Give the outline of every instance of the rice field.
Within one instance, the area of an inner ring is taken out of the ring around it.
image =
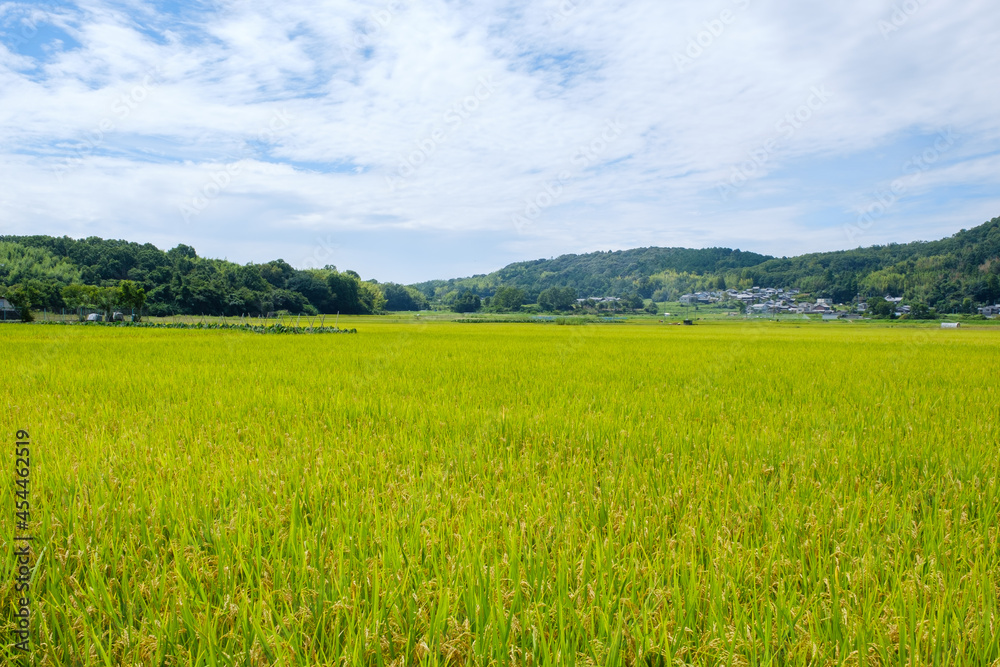
[[[396,323],[364,321],[354,336],[263,336],[240,332],[1,325],[4,461],[0,656],[7,665],[1000,665],[1000,554],[998,476],[1000,469],[1000,332],[755,323],[667,326]],[[35,537],[31,648],[25,655],[14,648],[14,433],[28,429],[32,441],[31,532]]]

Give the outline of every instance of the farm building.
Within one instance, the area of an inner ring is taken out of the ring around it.
[[[0,298],[0,321],[20,320],[20,316],[16,308],[5,298]]]
[[[998,305],[984,307],[978,309],[980,314],[989,317],[995,317],[1000,315],[1000,304],[996,304]]]

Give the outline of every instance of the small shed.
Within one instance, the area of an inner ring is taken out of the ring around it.
[[[103,316],[98,313],[92,313],[87,316],[87,322],[103,322]]]
[[[0,321],[5,321],[20,320],[20,314],[13,304],[5,298],[0,298]]]
[[[960,329],[961,327],[961,323],[942,323],[941,328],[944,329]]]

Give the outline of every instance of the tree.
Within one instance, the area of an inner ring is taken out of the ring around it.
[[[124,280],[119,284],[118,289],[119,293],[118,298],[119,302],[122,306],[133,310],[133,321],[141,321],[141,311],[145,304],[146,300],[146,294],[144,289],[132,281],[128,280]]]
[[[868,311],[874,318],[892,318],[894,314],[895,308],[893,304],[880,297],[876,297],[868,300]]]
[[[292,314],[300,314],[308,312],[306,307],[308,302],[302,294],[284,289],[276,289],[269,292],[270,309],[274,311],[287,311]]]
[[[328,286],[331,293],[331,306],[335,312],[347,314],[362,314],[362,306],[359,298],[360,282],[355,276],[347,272],[341,273],[333,270],[327,277]]]
[[[0,289],[0,294],[10,302],[18,311],[21,320],[28,322],[33,321],[33,316],[30,310],[40,302],[40,292],[33,286],[30,284],[16,284],[10,287]]]
[[[182,258],[193,259],[197,259],[197,253],[193,247],[183,244],[179,244],[174,248],[173,248],[166,253],[169,258],[174,261]]]
[[[332,295],[326,279],[326,272],[317,270],[299,271],[288,280],[287,289],[301,293],[308,301],[314,307],[320,312],[325,313],[335,312],[332,302]]]
[[[113,313],[120,303],[121,293],[117,287],[100,287],[94,289],[94,302],[97,308],[103,311],[108,320],[112,319]]]
[[[571,287],[553,287],[544,290],[540,293],[537,302],[540,308],[544,311],[554,312],[571,310],[575,303],[577,296],[577,291]]]
[[[295,269],[281,258],[260,266],[260,274],[272,287],[280,289],[285,287],[287,282],[295,273]]]
[[[994,303],[1000,302],[1000,279],[995,273],[991,273],[987,280],[988,299],[991,304]]]
[[[468,313],[478,311],[481,307],[481,301],[479,296],[469,291],[465,291],[457,297],[452,305],[453,312],[460,313]]]
[[[361,282],[359,285],[359,300],[363,314],[378,314],[384,312],[386,300],[382,292],[379,288],[377,284],[370,282]]]
[[[426,309],[428,306],[426,296],[414,288],[401,285],[394,283],[386,283],[379,286],[386,300],[385,309],[389,311],[414,311]]]
[[[515,312],[519,310],[524,302],[525,296],[524,290],[515,287],[505,286],[497,290],[491,301],[491,309],[500,312]]]
[[[95,292],[98,288],[90,285],[72,284],[62,288],[62,297],[66,307],[73,310],[77,310],[95,307]],[[83,319],[82,310],[79,314],[81,322]]]
[[[841,277],[828,291],[829,296],[833,299],[835,303],[849,303],[858,295],[858,281],[854,274],[849,275]]]
[[[936,319],[936,313],[925,304],[920,302],[911,302],[910,307],[909,319],[922,320],[927,320]]]
[[[638,294],[645,299],[651,297],[654,289],[654,284],[649,276],[642,276],[635,284],[635,288]]]

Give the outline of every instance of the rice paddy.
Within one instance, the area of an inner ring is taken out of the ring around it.
[[[8,470],[13,469],[14,432],[27,429],[33,442],[31,531],[38,564],[33,583],[31,648],[26,655],[14,649],[13,474],[5,475],[0,655],[8,664],[83,665],[991,665],[1000,660],[1000,496],[1000,361],[997,332],[756,323],[697,326],[364,323],[353,336],[261,336],[246,332],[6,325],[0,328],[5,374],[1,395]]]

